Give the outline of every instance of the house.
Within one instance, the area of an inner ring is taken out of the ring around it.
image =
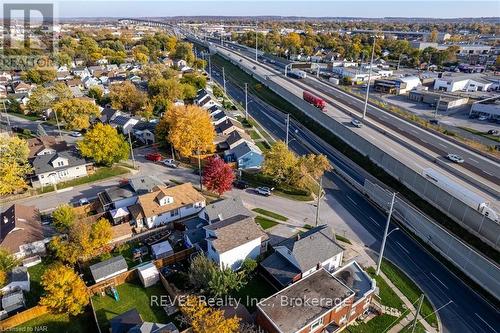
[[[6,283],[0,290],[3,295],[8,294],[20,290],[27,292],[31,291],[30,290],[30,278],[29,273],[26,266],[19,266],[12,269],[12,271],[8,273]]]
[[[0,98],[6,98],[7,96],[7,89],[5,85],[0,84]]]
[[[139,121],[138,123],[133,126],[132,131],[133,134],[135,138],[136,138],[143,143],[147,145],[156,143],[155,142],[155,135],[156,127],[158,123],[157,122],[149,121]]]
[[[86,176],[92,168],[92,163],[79,156],[75,150],[66,151],[36,156],[31,162],[34,173],[31,181],[33,186],[36,187],[51,185],[64,181],[66,181]]]
[[[228,118],[227,114],[223,111],[222,111],[210,115],[212,124],[215,126],[227,120]]]
[[[243,215],[253,217],[255,214],[245,207],[240,197],[232,197],[230,198],[224,199],[213,202],[205,206],[205,207],[198,215],[201,219],[206,221],[210,224],[216,223],[228,218],[239,215]]]
[[[45,245],[50,239],[53,233],[50,228],[41,225],[40,215],[35,206],[27,206],[19,204],[13,204],[0,215],[1,222],[0,227],[0,246],[8,250],[17,257],[21,258],[38,253],[44,253],[46,249]]]
[[[92,76],[87,76],[82,79],[82,83],[86,90],[92,87],[93,86],[97,86],[101,84],[101,81],[98,79]]]
[[[69,80],[73,78],[73,77],[70,73],[70,72],[66,70],[67,71],[57,71],[56,76],[56,80],[60,81]]]
[[[64,151],[68,149],[67,143],[64,141],[59,141],[56,137],[52,136],[39,136],[37,137],[28,139],[27,141],[29,149],[29,159],[36,157],[34,156],[39,156],[48,154],[52,154]]]
[[[265,259],[260,264],[266,277],[275,285],[280,288],[286,287],[292,283],[306,277],[319,269],[323,268],[330,272],[338,268],[342,263],[343,253],[344,249],[335,241],[333,232],[330,227],[323,225],[307,231],[283,242],[278,245],[274,246],[274,253]]]
[[[172,247],[168,241],[162,241],[164,242],[157,243],[152,245],[151,248],[152,255],[154,259],[158,259],[167,257],[174,254],[174,251]]]
[[[259,169],[264,161],[264,157],[262,152],[259,147],[252,143],[248,141],[244,141],[235,147],[224,152],[224,159],[228,162],[233,162],[237,164],[237,169]]]
[[[194,189],[191,183],[186,183],[168,188],[164,186],[156,186],[154,190],[150,193],[140,195],[137,200],[137,203],[128,207],[134,223],[139,227],[144,227],[151,228],[172,222],[176,220],[196,214],[205,206],[206,200],[199,192]]]
[[[206,232],[203,227],[207,226],[209,223],[202,219],[198,218],[194,218],[187,221],[185,221],[181,224],[184,228],[183,235],[184,245],[188,248],[194,247],[198,250],[205,252],[207,251]]]
[[[14,84],[14,93],[18,94],[23,93],[29,93],[32,89],[33,87],[29,84],[23,82],[19,82],[16,84]]]
[[[140,120],[135,118],[122,115],[118,115],[108,123],[115,128],[119,128],[123,134],[127,134],[132,131],[132,129],[139,121]]]
[[[88,68],[86,67],[76,67],[72,69],[72,71],[73,75],[80,78],[82,80],[87,77],[89,77],[92,75]]]
[[[268,236],[254,220],[253,216],[237,215],[206,226],[205,225],[207,245],[207,257],[214,261],[220,268],[229,267],[234,270],[238,270],[245,259],[250,258],[255,260],[258,256],[266,251]]]
[[[265,331],[269,333],[284,333],[335,332],[340,331],[365,312],[369,308],[372,295],[375,290],[375,282],[364,272],[348,277],[349,283],[355,290],[346,285],[343,280],[331,274],[326,269],[319,269],[314,273],[287,287],[257,304],[256,323]],[[307,303],[303,300],[312,300]]]
[[[480,77],[476,76],[466,75],[461,76],[443,76],[440,78],[436,78],[435,80],[433,89],[436,90],[451,92],[460,91],[466,91],[470,92],[479,91],[488,91],[493,83]]]
[[[8,312],[6,313],[11,314],[16,313],[25,308],[26,308],[25,297],[24,299],[23,291],[20,290],[7,295],[3,296],[1,300],[2,307],[3,311]]]
[[[173,62],[173,66],[181,70],[186,67],[187,67],[187,62],[185,60],[181,59],[174,59]]]
[[[468,104],[469,98],[453,94],[440,93],[417,89],[416,89],[409,92],[408,98],[411,100],[424,103],[429,105],[442,111],[448,111]]]
[[[158,186],[164,186],[165,184],[157,178],[152,176],[143,176],[130,179],[126,183],[116,186],[107,188],[103,191],[98,193],[97,196],[101,204],[104,211],[109,211],[116,210],[120,208],[123,208],[128,210],[127,207],[136,203],[139,195],[150,193]]]
[[[95,264],[90,266],[90,270],[95,283],[99,282],[120,274],[127,271],[128,267],[126,262],[123,256],[119,255],[120,256],[113,257],[109,259]]]
[[[130,333],[179,333],[179,331],[176,326],[172,322],[165,324],[149,322],[143,322],[143,323],[134,327],[127,332]]]
[[[200,89],[199,91],[198,89],[197,95],[194,99],[194,103],[203,108],[208,109],[212,108],[214,106],[219,106],[219,103],[212,99],[211,95],[204,89]]]
[[[112,108],[107,107],[102,110],[99,120],[103,123],[108,123],[118,116],[123,114],[120,111]]]
[[[137,309],[133,308],[119,315],[114,317],[109,321],[110,327],[110,333],[128,333],[132,329],[138,325],[142,325],[143,321]]]
[[[252,141],[251,137],[247,133],[235,130],[235,131],[230,132],[225,141],[226,145],[227,145],[228,149],[233,149],[237,146],[245,142],[250,142]]]
[[[228,135],[233,131],[238,130],[236,131],[244,132],[244,129],[242,125],[237,121],[231,118],[228,118],[214,127],[217,135]]]

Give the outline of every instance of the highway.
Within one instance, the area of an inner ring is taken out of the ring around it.
[[[424,291],[439,312],[442,325],[442,332],[467,333],[497,332],[500,325],[500,317],[498,309],[483,299],[466,285],[407,234],[397,230],[389,236],[387,243],[385,257],[392,261],[410,276]],[[329,173],[325,176],[324,185],[327,196],[333,196],[356,220],[372,237],[359,236],[367,247],[378,252],[386,219],[385,215],[369,203],[366,198],[354,189],[335,173]],[[364,171],[304,127],[292,120],[290,126],[290,136],[289,147],[298,154],[304,154],[313,151],[325,154],[336,167],[341,169],[361,184],[366,177],[370,177]],[[249,95],[248,113],[253,117],[272,135],[278,139],[285,140],[285,114],[268,105],[257,97]],[[244,94],[243,83],[238,81],[234,78],[226,76],[226,88],[229,95],[238,102],[244,103]],[[222,84],[222,78],[219,67],[213,66],[212,73],[215,80]],[[391,229],[396,227],[391,224]]]

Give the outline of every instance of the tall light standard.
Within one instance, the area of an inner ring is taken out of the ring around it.
[[[249,84],[245,83],[245,119],[248,119],[248,85]]]
[[[322,180],[323,176],[321,176],[319,180],[318,192],[317,197],[317,203],[315,219],[315,226],[317,226],[318,225],[319,217],[320,206],[322,189]]]
[[[437,117],[438,111],[440,105],[441,99],[441,95],[440,95],[436,104],[436,106],[434,114],[434,119],[438,118]]]
[[[399,228],[396,228],[388,232],[389,227],[391,218],[392,216],[393,208],[396,195],[396,193],[393,193],[388,216],[385,228],[380,251],[377,265],[376,274],[377,275],[379,275],[385,247],[387,237],[394,231],[399,230]]]
[[[370,65],[369,69],[368,80],[366,91],[364,107],[363,111],[362,120],[364,120],[366,115],[369,93],[371,78],[373,63],[374,54],[376,39],[376,35],[374,35],[371,57]]]
[[[62,135],[59,122],[58,119],[57,113],[58,112],[54,111],[55,116],[58,130],[59,134],[59,136],[62,140]]]
[[[222,67],[223,84],[224,94],[224,95],[228,95],[226,93],[226,87],[225,72],[224,67]]]
[[[255,36],[256,40],[255,43],[255,60],[257,63],[258,59],[258,54],[257,56],[258,48],[258,30],[257,32],[258,25],[256,21],[255,32]]]
[[[286,139],[285,141],[286,143],[287,148],[289,144],[289,130],[290,118],[290,114],[287,114],[286,119]]]

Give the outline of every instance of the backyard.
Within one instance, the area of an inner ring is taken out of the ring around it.
[[[277,292],[277,290],[272,286],[259,274],[255,274],[248,282],[245,286],[233,294],[232,296],[240,300],[243,305],[245,305],[250,312],[254,311],[258,302],[263,299],[268,297]]]
[[[120,299],[117,301],[112,297],[108,295],[103,296],[95,294],[92,298],[94,309],[102,332],[109,332],[109,320],[125,312],[134,308],[139,312],[144,321],[160,323],[167,323],[174,320],[167,315],[162,307],[158,306],[151,306],[151,296],[157,296],[159,301],[161,295],[168,295],[163,286],[159,283],[145,289],[138,280],[134,283],[125,283],[116,287]]]
[[[26,307],[30,308],[38,304],[40,298],[43,294],[44,291],[41,285],[41,278],[46,269],[50,266],[51,263],[49,257],[44,257],[42,262],[36,265],[32,266],[28,268],[28,272],[30,277],[30,291],[26,295]]]
[[[95,322],[89,309],[83,313],[77,316],[70,316],[66,314],[46,314],[26,322],[12,329],[12,331],[21,332],[46,332],[69,333],[96,332]]]

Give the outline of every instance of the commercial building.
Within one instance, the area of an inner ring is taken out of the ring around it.
[[[439,103],[438,110],[443,111],[448,111],[455,108],[466,105],[470,98],[456,95],[433,92],[422,90],[413,90],[409,92],[408,98],[411,100],[424,103],[434,107]]]

